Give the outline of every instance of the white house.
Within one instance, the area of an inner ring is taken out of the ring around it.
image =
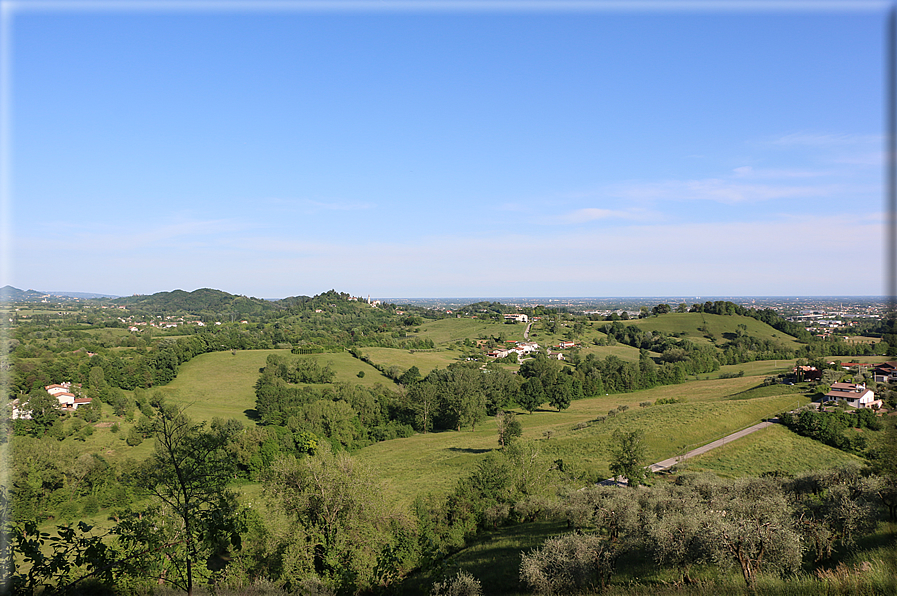
[[[80,407],[91,403],[93,398],[77,398],[73,400],[72,409],[76,410]]]
[[[530,353],[537,351],[539,347],[537,343],[533,342],[521,342],[516,345],[516,350],[522,355]]]
[[[10,402],[11,408],[11,419],[22,419],[31,420],[31,414],[30,410],[24,409],[20,409],[20,404],[19,399],[15,399]]]
[[[59,403],[61,407],[65,408],[69,408],[73,407],[76,397],[74,394],[66,392],[56,394],[55,396]]]
[[[872,407],[876,402],[874,394],[872,390],[866,388],[864,384],[844,383],[833,383],[830,390],[823,399],[823,401],[844,400],[849,406],[857,408],[865,408]]]

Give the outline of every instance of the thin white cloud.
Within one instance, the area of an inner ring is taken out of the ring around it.
[[[769,179],[783,179],[806,178],[812,178],[832,175],[832,172],[795,169],[783,169],[755,168],[752,166],[742,166],[733,169],[733,177],[738,178]]]
[[[833,157],[828,160],[834,163],[856,166],[865,166],[882,167],[885,163],[885,151],[875,151],[872,152],[844,155]]]
[[[154,225],[144,222],[123,222],[117,225],[96,223],[88,225],[65,223],[66,235],[65,250],[73,252],[108,254],[114,252],[120,254],[149,249],[167,249],[176,248],[184,250],[201,245],[219,244],[222,238],[227,238],[257,227],[257,225],[236,219],[225,219],[173,221]],[[47,243],[44,238],[30,236],[26,233],[19,232],[15,238],[17,257]]]
[[[633,220],[643,219],[647,216],[644,210],[616,210],[597,208],[583,208],[558,216],[552,220],[555,222],[565,224],[577,224],[586,223],[591,221],[612,219]]]
[[[846,191],[845,186],[836,184],[820,185],[764,184],[739,182],[733,179],[709,178],[697,180],[670,180],[658,182],[634,182],[615,185],[608,187],[607,194],[625,200],[652,201],[668,200],[685,201],[705,200],[729,204],[750,203],[782,199],[817,197],[829,197]],[[745,177],[743,173],[731,178]]]
[[[278,206],[301,208],[307,211],[361,211],[370,209],[375,206],[369,203],[365,203],[342,201],[323,201],[304,198],[294,199],[271,198],[267,201]]]
[[[784,146],[799,146],[828,147],[849,145],[872,144],[881,144],[883,141],[883,136],[875,134],[850,134],[810,133],[801,132],[787,134],[772,140],[770,144]]]

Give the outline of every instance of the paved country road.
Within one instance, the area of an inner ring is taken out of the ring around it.
[[[767,427],[774,423],[770,421],[764,421],[712,442],[688,452],[684,455],[667,459],[648,466],[652,472],[656,472],[671,468],[678,463],[682,461],[707,452],[713,449],[724,445]]]
[[[668,469],[685,460],[707,452],[715,448],[719,447],[774,424],[776,422],[770,421],[764,421],[729,435],[688,452],[684,455],[666,459],[648,466],[651,472],[657,472]],[[604,485],[626,485],[628,481],[624,478],[618,481],[615,477],[598,483]]]

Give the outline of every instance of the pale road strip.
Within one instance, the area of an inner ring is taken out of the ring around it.
[[[707,452],[712,449],[719,447],[743,437],[747,435],[767,427],[774,423],[769,421],[764,421],[715,441],[693,450],[681,456],[667,459],[650,465],[649,468],[652,472],[656,472],[671,468],[682,461]]]

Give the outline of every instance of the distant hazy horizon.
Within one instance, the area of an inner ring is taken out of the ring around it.
[[[817,296],[749,296],[721,295],[717,296],[679,295],[633,296],[393,296],[382,296],[363,294],[354,294],[338,288],[330,288],[359,298],[375,300],[392,304],[441,303],[456,305],[465,305],[483,301],[500,302],[504,304],[527,303],[534,304],[538,302],[550,307],[554,303],[586,303],[595,304],[603,302],[616,303],[668,303],[674,306],[684,302],[690,306],[694,303],[721,300],[742,303],[750,300],[764,303],[770,301],[818,301],[835,303],[840,300],[856,302],[887,302],[887,298],[883,296],[841,295]],[[138,295],[150,295],[178,290],[161,290],[144,294],[104,294],[93,292],[75,292],[59,290],[43,290],[32,288],[13,288],[22,291],[34,291],[45,295],[71,297],[87,299],[91,297],[115,299]],[[265,296],[251,296],[258,299],[274,301],[297,296],[315,296],[330,290],[322,290],[314,293],[298,293],[277,297]],[[238,293],[234,295],[252,295],[244,293]],[[194,290],[181,290],[189,292]]]

